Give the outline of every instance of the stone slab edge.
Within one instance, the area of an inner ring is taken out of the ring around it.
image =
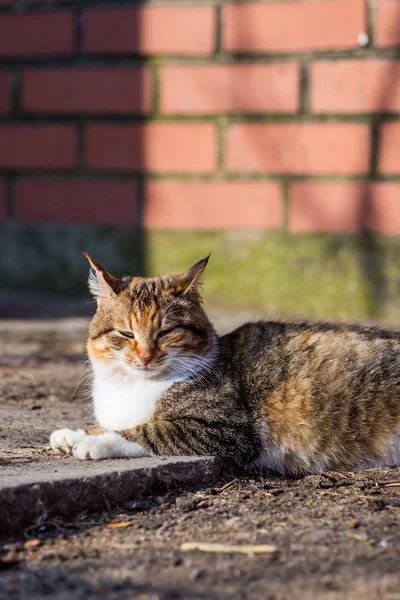
[[[69,477],[62,480],[44,481],[5,487],[0,490],[0,535],[13,535],[28,527],[41,524],[57,517],[67,519],[85,511],[92,512],[109,508],[128,500],[142,499],[152,496],[161,495],[166,492],[198,486],[209,486],[215,484],[221,476],[223,466],[221,461],[215,458],[194,458],[190,460],[176,460],[165,462],[148,467],[134,467],[130,470],[110,471],[91,476]]]

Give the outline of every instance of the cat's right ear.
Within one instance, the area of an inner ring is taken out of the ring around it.
[[[91,268],[88,282],[90,291],[97,301],[100,306],[102,300],[110,297],[114,293],[118,293],[122,288],[124,284],[123,280],[116,278],[108,272],[105,268],[92,258],[85,252],[82,253],[89,261]]]
[[[206,267],[210,257],[210,253],[208,256],[197,263],[193,266],[187,271],[177,277],[181,290],[185,295],[188,291],[192,289],[199,291],[202,281],[203,272]]]

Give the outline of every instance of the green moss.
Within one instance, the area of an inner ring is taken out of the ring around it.
[[[322,318],[355,320],[376,319],[392,322],[399,321],[400,271],[400,238],[387,238],[372,236],[294,235],[286,233],[225,232],[185,233],[152,232],[148,233],[126,229],[65,226],[49,226],[31,227],[8,225],[0,230],[0,287],[52,291],[81,295],[86,293],[87,263],[79,252],[86,250],[116,274],[146,274],[150,275],[181,272],[211,252],[211,258],[207,271],[205,285],[205,299],[208,306],[227,309],[255,309],[274,315],[308,316]]]
[[[207,303],[213,306],[233,308],[248,308],[265,311],[273,314],[342,319],[381,319],[395,322],[398,318],[398,305],[400,289],[400,239],[363,236],[295,235],[277,233],[263,234],[231,232],[227,233],[198,233],[194,234],[154,233],[148,239],[148,269],[150,273],[179,272],[212,251],[212,256],[207,270],[205,296]]]

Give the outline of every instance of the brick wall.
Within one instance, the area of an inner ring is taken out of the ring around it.
[[[400,233],[400,0],[278,0],[239,2],[213,0],[148,2],[79,0],[0,0],[0,221],[141,225],[156,230],[286,229],[293,232],[357,232],[366,230],[391,235]]]

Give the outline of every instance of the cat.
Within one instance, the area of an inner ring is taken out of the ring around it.
[[[57,429],[50,438],[53,450],[72,454],[79,459],[106,459],[116,457],[142,457],[154,455],[216,455],[230,459],[235,465],[264,467],[283,473],[315,473],[331,469],[354,469],[362,466],[400,465],[400,334],[372,327],[321,323],[265,321],[246,324],[219,338],[202,306],[201,281],[209,258],[203,259],[181,275],[150,278],[132,277],[116,278],[86,253],[91,266],[89,288],[97,300],[97,311],[90,324],[87,348],[93,371],[93,403],[97,426],[86,430]]]

